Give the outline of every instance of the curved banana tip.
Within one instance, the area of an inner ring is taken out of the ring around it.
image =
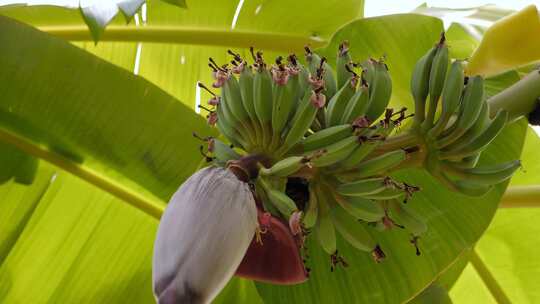
[[[487,29],[480,44],[471,57],[465,70],[466,75],[483,75],[488,76],[498,74],[516,67],[522,66],[540,59],[540,41],[538,38],[540,35],[540,17],[536,5],[530,5],[519,11],[499,20]],[[520,49],[515,49],[518,44]]]

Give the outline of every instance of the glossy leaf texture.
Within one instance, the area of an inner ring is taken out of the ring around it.
[[[390,232],[374,232],[388,258],[380,264],[375,264],[367,254],[356,251],[342,240],[338,240],[338,250],[350,266],[331,273],[329,259],[316,244],[308,244],[310,258],[307,263],[313,270],[309,281],[302,285],[286,287],[256,284],[261,296],[268,302],[299,303],[307,302],[324,303],[401,303],[409,301],[419,294],[448,269],[478,240],[492,219],[506,184],[499,185],[484,197],[475,199],[447,191],[435,180],[422,170],[409,170],[396,173],[399,179],[422,188],[408,204],[427,220],[428,232],[420,241],[421,256],[416,257],[407,233],[398,229]],[[361,61],[371,56],[377,58],[384,55],[395,88],[391,103],[394,107],[411,106],[412,99],[408,90],[412,66],[436,41],[442,30],[442,22],[435,18],[416,15],[395,15],[355,21],[343,27],[333,36],[330,45],[322,52],[333,62],[338,44],[344,40],[350,41],[350,53],[354,60]],[[521,121],[507,127],[483,155],[481,163],[493,163],[519,158],[527,124]],[[489,96],[503,88],[500,84],[509,84],[509,82],[492,82],[488,89]]]
[[[278,54],[285,55],[293,51],[302,53],[305,43],[317,47],[323,45],[336,29],[345,23],[362,16],[363,8],[363,0],[336,0],[314,3],[308,0],[294,1],[281,0],[277,1],[224,1],[218,2],[210,0],[190,1],[187,9],[177,8],[160,0],[148,0],[145,12],[140,14],[138,19],[128,25],[118,16],[109,25],[96,48],[93,44],[92,39],[77,12],[58,7],[0,7],[0,15],[6,15],[67,39],[105,59],[144,77],[186,104],[194,110],[199,103],[205,105],[210,96],[196,89],[196,82],[211,83],[211,71],[207,65],[208,58],[212,57],[219,63],[227,63],[232,58],[226,53],[229,47],[251,61],[247,47],[252,46],[265,51],[265,58],[272,62]],[[164,31],[172,31],[172,35],[150,42]],[[141,35],[140,29],[147,31],[159,31],[156,35]],[[120,30],[124,34],[114,37]],[[321,18],[329,15],[333,18]]]
[[[201,117],[169,95],[147,81],[81,50],[57,38],[51,37],[27,26],[4,17],[0,17],[0,41],[3,46],[0,52],[2,102],[0,106],[1,123],[3,128],[21,138],[45,146],[51,151],[64,157],[69,161],[108,177],[118,184],[135,192],[145,189],[152,195],[165,201],[184,179],[196,169],[201,159],[198,149],[199,141],[193,138],[192,132],[214,134]]]

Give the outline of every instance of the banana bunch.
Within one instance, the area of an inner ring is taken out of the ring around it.
[[[521,163],[517,160],[486,167],[477,167],[477,163],[483,150],[491,143],[507,124],[508,114],[505,110],[501,110],[493,117],[489,117],[490,112],[484,91],[484,79],[479,74],[465,78],[462,61],[456,60],[450,63],[444,32],[439,42],[422,57],[416,64],[411,78],[411,90],[415,104],[415,113],[413,131],[419,133],[425,144],[426,155],[424,165],[427,170],[447,187],[452,190],[471,196],[481,196],[488,192],[493,186],[510,178]]]
[[[306,47],[303,63],[293,54],[278,58],[269,66],[261,53],[251,49],[252,65],[235,52],[229,51],[232,58],[229,64],[219,65],[210,58],[209,63],[214,80],[212,87],[222,90],[219,94],[199,83],[212,97],[204,108],[208,113],[208,122],[219,130],[224,140],[216,138],[200,138],[208,145],[206,153],[201,147],[201,153],[216,166],[242,171],[260,204],[259,208],[289,224],[289,230],[301,247],[310,232],[330,257],[331,269],[348,264],[339,254],[336,239],[338,234],[355,248],[369,253],[377,263],[385,257],[383,249],[373,236],[373,230],[388,230],[396,227],[405,229],[412,235],[410,240],[419,255],[418,239],[428,230],[425,221],[407,203],[420,188],[394,179],[391,175],[393,171],[416,164],[423,166],[450,189],[469,195],[484,195],[493,185],[508,179],[520,164],[515,161],[488,167],[476,167],[481,153],[507,123],[507,112],[501,111],[492,118],[484,94],[484,84],[481,76],[464,77],[462,61],[450,61],[444,36],[415,66],[410,84],[416,111],[412,128],[402,133],[413,134],[416,141],[412,143],[408,141],[397,147],[392,139],[402,122],[413,115],[404,108],[397,110],[388,107],[392,92],[392,82],[385,60],[368,59],[358,63],[352,60],[347,42],[340,44],[334,70],[326,60]],[[258,161],[243,162],[247,157]],[[257,164],[248,167],[241,163]]]

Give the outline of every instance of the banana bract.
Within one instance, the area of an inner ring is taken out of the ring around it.
[[[417,112],[412,126],[396,135],[394,131],[410,116],[406,108],[396,109],[388,108],[393,85],[388,69],[384,61],[371,58],[352,58],[346,42],[340,45],[334,71],[327,60],[306,47],[303,63],[294,54],[276,58],[273,64],[264,60],[262,52],[251,50],[252,58],[248,60],[231,51],[232,62],[222,65],[210,59],[209,66],[215,80],[211,87],[200,84],[211,96],[207,106],[202,106],[208,113],[208,122],[220,131],[222,138],[202,138],[201,151],[211,165],[233,173],[243,190],[222,189],[221,195],[226,199],[236,196],[238,204],[257,211],[259,215],[247,220],[244,214],[225,208],[223,204],[216,204],[216,210],[204,210],[227,223],[236,221],[238,227],[214,232],[212,224],[205,231],[206,223],[216,220],[206,216],[187,220],[201,231],[190,232],[204,237],[196,244],[211,251],[227,252],[234,245],[239,253],[227,263],[238,275],[256,280],[278,284],[294,284],[307,280],[310,261],[301,251],[307,237],[314,239],[328,255],[330,270],[347,265],[346,256],[340,256],[336,240],[338,235],[357,249],[371,255],[374,262],[381,262],[386,256],[374,233],[399,227],[408,230],[410,242],[417,255],[421,254],[421,237],[428,228],[422,215],[415,212],[413,194],[421,188],[391,177],[392,171],[414,166],[424,167],[445,186],[464,195],[483,195],[495,184],[508,179],[519,166],[519,161],[479,168],[475,165],[481,153],[506,124],[508,115],[504,110],[492,118],[485,99],[483,77],[477,76],[465,77],[461,60],[450,60],[445,39],[444,35],[417,63],[412,73],[411,90]],[[167,267],[184,279],[192,256],[181,249]],[[214,237],[230,235],[231,244],[213,244]],[[198,257],[226,261],[210,252]],[[161,226],[181,227],[165,217]],[[191,210],[192,215],[201,211],[195,202]],[[178,235],[187,239],[189,232],[179,230]],[[185,203],[196,200],[184,199]]]

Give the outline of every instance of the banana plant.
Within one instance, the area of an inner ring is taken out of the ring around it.
[[[43,7],[10,7],[0,10],[1,67],[2,98],[0,139],[3,145],[5,211],[10,215],[5,240],[1,240],[0,297],[4,301],[55,302],[153,302],[153,297],[161,303],[198,302],[397,302],[428,301],[432,297],[446,297],[442,283],[431,284],[453,265],[463,260],[489,224],[512,175],[521,166],[520,157],[529,118],[533,122],[540,90],[537,70],[520,79],[515,71],[488,77],[535,59],[533,51],[507,65],[485,67],[484,45],[506,43],[489,37],[515,30],[508,21],[497,24],[468,62],[452,56],[452,36],[437,18],[405,14],[361,20],[361,2],[311,4],[311,13],[298,15],[294,4],[285,11],[280,3],[241,3],[236,7],[227,4],[213,17],[212,3],[192,3],[186,11],[157,2],[148,2],[145,25],[110,25],[97,47],[82,41],[92,39],[77,21],[76,11]],[[335,11],[338,17],[321,24],[319,15]],[[488,62],[503,62],[509,55],[496,53]],[[532,14],[533,6],[513,18],[521,19]],[[28,283],[41,287],[28,294]]]

